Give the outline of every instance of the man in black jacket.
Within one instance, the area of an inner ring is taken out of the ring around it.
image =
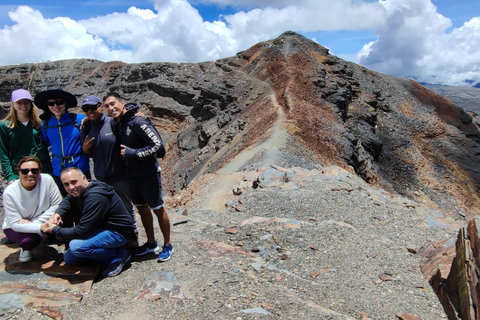
[[[63,170],[60,177],[65,189],[69,194],[64,198],[50,220],[42,224],[41,231],[54,234],[65,239],[72,239],[69,244],[69,248],[64,255],[64,259],[67,264],[84,264],[91,260],[97,261],[107,266],[102,275],[109,277],[118,275],[122,270],[125,264],[130,260],[131,256],[126,247],[128,241],[134,238],[134,225],[132,216],[128,212],[119,196],[115,193],[112,187],[100,181],[88,181],[82,171],[75,167],[70,167]],[[68,217],[76,223],[73,227],[62,227],[63,219]]]
[[[137,103],[125,103],[119,96],[113,93],[108,93],[103,100],[104,106],[109,115],[119,121],[119,132],[122,143],[121,155],[125,158],[129,180],[130,191],[132,200],[138,210],[147,235],[147,242],[134,251],[133,255],[138,256],[157,251],[157,243],[155,239],[153,219],[150,209],[156,214],[164,240],[163,248],[158,257],[158,261],[165,261],[169,260],[174,251],[170,241],[170,221],[164,207],[162,196],[161,173],[156,154],[164,149],[163,143],[158,133],[149,120],[142,117],[134,116],[139,107]]]

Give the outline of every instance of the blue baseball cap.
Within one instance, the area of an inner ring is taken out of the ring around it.
[[[82,106],[85,105],[93,105],[102,104],[102,101],[97,97],[93,95],[92,95],[85,97],[82,102]]]

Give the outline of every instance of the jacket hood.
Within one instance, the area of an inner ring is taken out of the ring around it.
[[[140,109],[140,105],[138,103],[134,102],[128,102],[125,104],[125,108],[126,112],[125,113],[131,112],[135,113]]]

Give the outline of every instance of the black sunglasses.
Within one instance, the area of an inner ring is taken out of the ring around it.
[[[39,168],[29,168],[31,169],[26,168],[24,169],[20,169],[20,171],[23,175],[27,175],[30,171],[33,174],[37,174],[41,171],[40,170]]]
[[[64,100],[57,100],[55,101],[51,101],[47,102],[48,107],[49,106],[53,106],[52,107],[56,105],[59,106],[64,105]]]
[[[80,108],[85,112],[90,111],[93,111],[97,109],[102,105],[98,103],[96,104],[98,105],[84,105]]]

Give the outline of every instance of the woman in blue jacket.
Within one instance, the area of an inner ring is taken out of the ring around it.
[[[34,101],[36,106],[44,111],[40,118],[43,120],[42,125],[42,135],[45,142],[50,148],[52,158],[53,176],[63,196],[67,194],[60,179],[60,174],[63,169],[69,167],[76,167],[81,169],[89,180],[91,177],[89,163],[89,158],[82,152],[82,143],[80,130],[81,122],[85,116],[68,112],[68,108],[73,108],[77,106],[77,100],[73,95],[60,89],[50,89],[42,92],[36,95]]]

